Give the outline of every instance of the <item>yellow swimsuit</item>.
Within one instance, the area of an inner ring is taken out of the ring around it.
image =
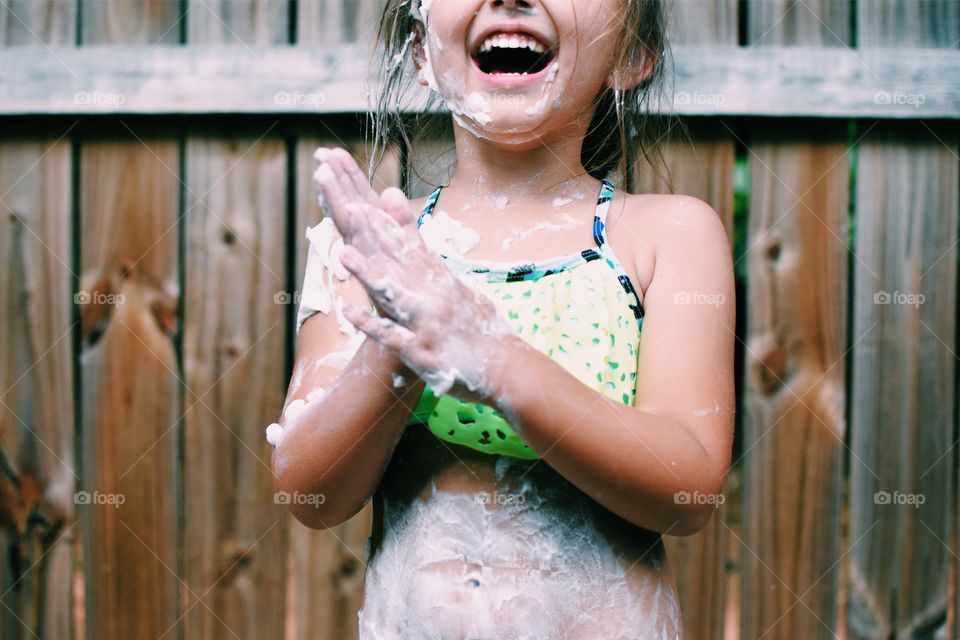
[[[610,181],[604,180],[598,197],[593,228],[594,247],[569,255],[533,262],[509,263],[469,260],[455,256],[442,256],[453,272],[477,274],[478,285],[525,341],[557,362],[586,385],[611,399],[634,405],[639,340],[644,311],[629,277],[604,237],[604,227],[614,188]],[[465,402],[447,395],[437,398],[427,385],[407,425],[424,424],[440,439],[492,454],[534,459],[539,457],[514,431],[499,412],[487,405]],[[418,218],[418,227],[432,213],[441,190],[441,185],[432,192]]]

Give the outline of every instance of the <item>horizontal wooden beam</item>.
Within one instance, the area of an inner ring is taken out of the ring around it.
[[[92,46],[74,48],[26,47],[0,47],[0,115],[66,114],[337,113],[367,111],[369,92],[377,92],[377,74],[371,72],[369,48],[356,45],[329,47],[186,47],[165,45],[152,47]],[[960,118],[960,51],[953,49],[869,49],[786,47],[679,47],[674,50],[675,81],[668,91],[673,104],[662,110],[682,115],[713,116],[724,115],[846,117],[863,117],[887,119]],[[423,92],[405,110],[421,109]]]

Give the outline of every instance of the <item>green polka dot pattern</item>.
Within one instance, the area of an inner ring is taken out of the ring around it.
[[[555,361],[586,385],[613,400],[633,406],[635,402],[637,362],[640,332],[626,293],[614,273],[615,265],[601,258],[535,279],[510,282],[490,281],[474,276],[470,282],[494,302],[502,314],[525,341]],[[410,420],[410,424],[425,423],[438,438],[488,453],[535,460],[538,456],[515,432],[500,413],[490,406],[466,402],[447,395],[437,398],[427,386]]]

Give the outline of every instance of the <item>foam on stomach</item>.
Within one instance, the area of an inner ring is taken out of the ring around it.
[[[450,455],[433,457],[432,474],[412,464],[392,464],[375,499],[375,521],[360,621],[360,640],[506,640],[681,639],[680,615],[674,584],[659,535],[630,525],[599,506],[541,461],[528,461],[476,453],[462,453],[458,447],[453,462]],[[422,448],[405,460],[427,459]]]

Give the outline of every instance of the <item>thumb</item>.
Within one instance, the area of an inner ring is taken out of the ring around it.
[[[415,223],[415,219],[411,211],[409,202],[401,189],[394,187],[389,187],[381,192],[381,200],[386,211],[397,221],[400,226],[404,226]]]

